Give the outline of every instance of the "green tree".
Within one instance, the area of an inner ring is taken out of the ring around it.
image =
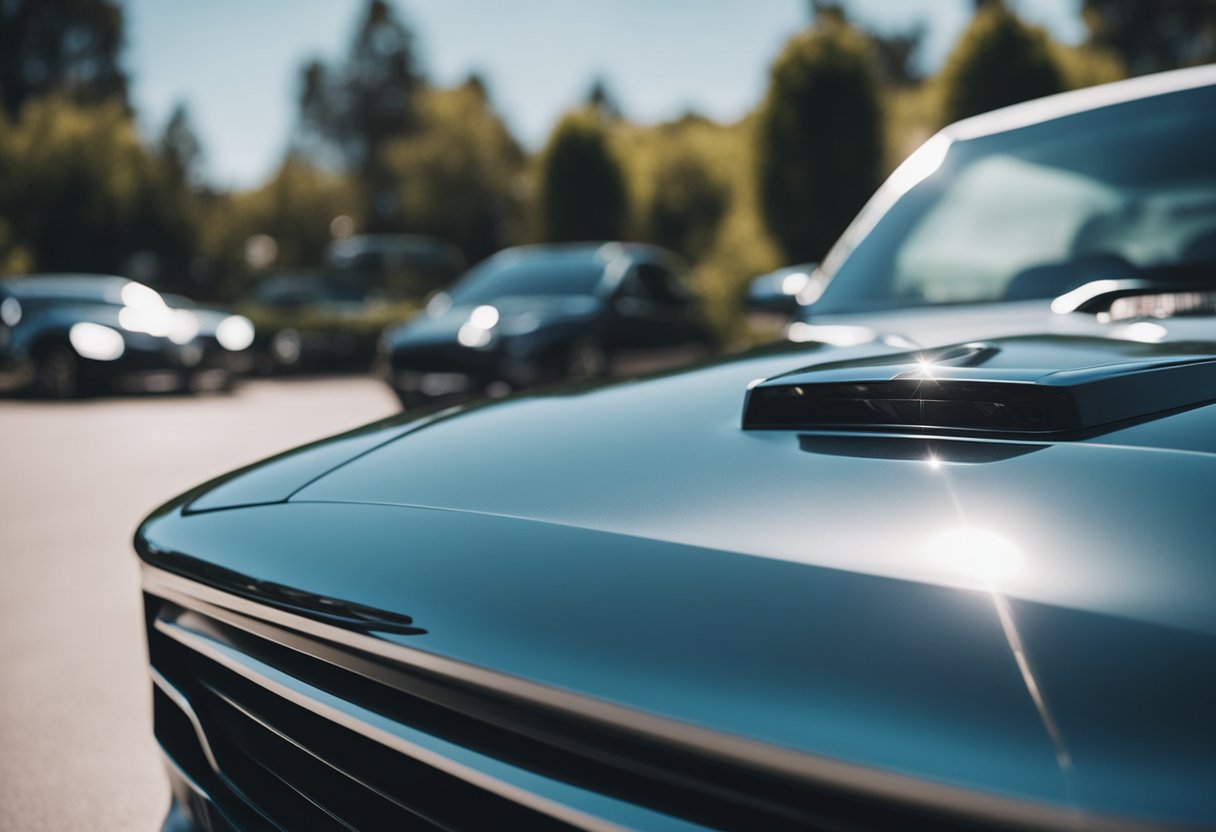
[[[170,183],[177,187],[201,186],[203,178],[201,167],[203,156],[202,147],[191,122],[186,105],[180,102],[174,108],[157,144],[157,152]]]
[[[1115,52],[1133,73],[1141,74],[1216,61],[1216,2],[1207,0],[1082,0],[1082,15],[1089,32],[1089,44]]]
[[[363,188],[370,230],[393,230],[401,226],[401,213],[395,197],[395,189],[384,163],[383,150],[387,145],[412,133],[418,126],[417,98],[425,83],[417,63],[412,32],[385,0],[369,0],[344,64],[331,68],[316,60],[304,67],[297,150],[324,163],[335,162],[358,175]]]
[[[115,98],[125,101],[127,78],[120,64],[123,35],[123,15],[121,7],[111,0],[3,0],[0,4],[0,101],[9,119],[16,119],[27,100],[54,92],[69,95],[78,102],[95,102]]]
[[[452,90],[428,90],[418,100],[420,128],[410,136],[385,147],[385,166],[397,188],[397,197],[406,225],[412,231],[432,234],[453,242],[474,262],[515,241],[520,234],[520,202],[517,193],[525,155],[489,103],[479,79]]]
[[[9,227],[4,220],[0,217],[0,276],[26,273],[34,269],[32,258],[27,249],[15,240]]]
[[[96,105],[77,105],[64,96],[55,95],[26,102],[20,119],[7,130],[6,152],[10,161],[0,182],[0,217],[9,225],[11,239],[24,248],[39,269],[54,271],[122,271],[133,254],[143,252],[160,259],[178,259],[180,246],[187,246],[189,219],[177,205],[163,200],[164,186],[155,161],[139,141],[133,121],[122,102],[114,101]]]
[[[1113,82],[1128,77],[1127,67],[1116,53],[1108,49],[1088,44],[1076,46],[1052,43],[1052,52],[1068,89],[1078,89],[1095,85]]]
[[[603,118],[594,112],[583,110],[566,114],[555,128],[540,158],[538,168],[538,236],[543,241],[620,240],[624,235],[629,202],[625,178],[613,150]]]
[[[701,260],[712,247],[722,221],[730,207],[731,193],[730,185],[716,168],[713,160],[685,142],[673,141],[655,175],[654,188],[644,219],[646,239],[677,252],[691,261]]]
[[[609,88],[607,80],[602,76],[597,76],[594,80],[587,95],[586,106],[609,120],[620,120],[623,116],[623,112],[615,96]]]
[[[251,268],[245,259],[248,240],[259,235],[266,235],[273,241],[274,259],[270,266],[276,268],[316,268],[321,265],[324,249],[332,239],[334,220],[342,216],[350,217],[356,226],[360,221],[357,185],[349,175],[322,171],[297,155],[289,153],[270,181],[255,190],[208,199],[203,223],[204,235],[202,246],[210,272],[218,277],[221,293],[228,296],[240,294],[250,278]]]
[[[1029,27],[999,3],[988,3],[979,9],[949,56],[937,81],[940,101],[940,122],[947,123],[998,108],[1062,91],[1067,86],[1063,71],[1055,58],[1047,35],[1039,28]]]
[[[878,185],[883,151],[883,117],[873,53],[865,37],[846,24],[829,19],[794,38],[786,45],[771,69],[769,90],[757,118],[757,152],[759,199],[763,219],[789,263],[821,258]]]

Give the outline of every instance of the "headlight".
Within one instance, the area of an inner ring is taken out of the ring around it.
[[[11,327],[15,326],[21,321],[23,312],[19,301],[15,298],[6,298],[0,304],[0,322]]]
[[[232,315],[221,321],[216,330],[216,337],[221,346],[230,351],[238,351],[246,349],[252,345],[255,335],[254,326],[248,318],[238,315]]]
[[[495,307],[488,305],[483,305],[475,308],[471,313],[467,322],[461,326],[458,332],[458,340],[461,345],[472,348],[484,348],[489,346],[494,336],[494,328],[498,325],[500,318],[499,312]]]
[[[169,334],[170,340],[179,345],[187,344],[197,336],[199,331],[199,322],[197,317],[192,311],[177,308],[174,312]]]
[[[119,310],[119,324],[125,330],[136,333],[144,333],[157,337],[167,337],[173,332],[176,321],[174,310],[164,305],[154,306],[125,306]]]
[[[73,325],[69,331],[69,341],[74,350],[83,358],[101,361],[112,361],[122,356],[125,350],[125,341],[118,331],[102,325],[86,322],[82,322]]]

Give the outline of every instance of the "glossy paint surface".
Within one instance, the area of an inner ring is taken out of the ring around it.
[[[894,351],[873,343],[858,348],[780,350],[660,379],[509,400],[443,415],[362,454],[317,476],[279,504],[182,516],[172,503],[141,529],[141,550],[150,562],[206,580],[219,569],[410,617],[424,635],[383,634],[409,646],[669,718],[850,763],[986,792],[1132,818],[1204,824],[1216,818],[1216,717],[1216,613],[1213,609],[1216,465],[1211,446],[1216,406],[1203,406],[1075,442],[1027,443],[740,430],[740,414],[747,383],[820,362]]]

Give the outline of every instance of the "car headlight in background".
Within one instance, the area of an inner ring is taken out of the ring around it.
[[[183,309],[175,309],[173,313],[173,318],[170,326],[169,337],[175,344],[184,345],[193,340],[199,334],[199,322],[197,317],[193,312]]]
[[[23,314],[22,308],[19,302],[16,298],[6,298],[0,304],[0,322],[11,327],[15,326],[21,321]]]
[[[138,308],[161,308],[167,306],[158,292],[143,284],[132,281],[123,285],[120,295],[123,306]]]
[[[151,306],[125,306],[120,310],[118,319],[121,327],[129,332],[143,333],[157,337],[168,337],[173,330],[175,321],[173,310],[163,305],[159,307]]]
[[[153,289],[138,283],[132,282],[125,285],[120,294],[124,305],[119,312],[119,325],[129,332],[146,334],[156,337],[168,337],[174,344],[183,345],[190,343],[198,335],[200,327],[198,317],[189,309],[175,309],[167,305],[161,295]]]
[[[472,348],[483,348],[489,345],[493,338],[493,329],[498,325],[500,318],[499,309],[489,305],[483,305],[475,308],[470,314],[468,321],[459,328],[457,338],[461,345]]]
[[[74,350],[83,358],[101,361],[112,361],[122,356],[125,350],[125,343],[122,335],[114,329],[98,324],[86,322],[81,322],[73,325],[69,331],[69,341]]]
[[[123,286],[121,293],[122,307],[119,312],[118,322],[121,327],[129,332],[143,333],[157,337],[167,337],[178,335],[181,324],[174,310],[167,305],[159,293],[148,287],[135,282],[130,282]],[[174,339],[176,343],[186,343],[192,336],[183,340]],[[197,334],[197,322],[195,322],[195,334]]]
[[[216,330],[216,339],[222,347],[230,351],[240,351],[248,348],[252,345],[255,335],[255,329],[252,323],[248,318],[238,315],[232,315],[221,321]]]

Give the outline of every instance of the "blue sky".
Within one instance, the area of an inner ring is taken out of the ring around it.
[[[476,69],[487,78],[494,102],[515,134],[531,149],[541,145],[560,112],[582,101],[594,76],[604,76],[629,118],[644,122],[662,121],[692,109],[721,120],[735,120],[753,107],[764,91],[767,67],[786,39],[807,21],[807,0],[397,0],[395,5],[414,30],[427,76],[438,85],[454,85]],[[159,131],[176,101],[186,101],[204,147],[208,175],[223,187],[249,187],[264,181],[279,161],[294,119],[299,65],[309,58],[338,59],[343,55],[365,0],[127,0],[127,65],[133,77],[132,93],[145,132]],[[929,28],[922,62],[930,69],[938,67],[970,15],[973,0],[845,0],[854,17],[877,30],[901,29],[921,19]],[[1083,35],[1074,0],[1016,0],[1011,4],[1027,19],[1044,26],[1061,41],[1077,42]]]

